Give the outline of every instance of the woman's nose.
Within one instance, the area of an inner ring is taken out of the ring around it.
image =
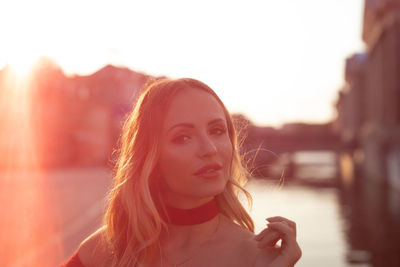
[[[213,140],[209,137],[204,137],[200,139],[198,151],[198,155],[201,157],[205,157],[215,155],[217,152],[217,148]]]

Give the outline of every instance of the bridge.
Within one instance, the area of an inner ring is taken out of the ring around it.
[[[249,128],[245,134],[240,137],[245,138],[242,144],[241,151],[244,156],[244,162],[253,171],[256,176],[270,176],[274,169],[285,169],[287,175],[291,176],[295,175],[293,170],[299,167],[297,163],[293,161],[293,156],[295,152],[314,151],[329,151],[338,154],[343,147],[340,137],[331,131],[326,129],[315,131],[306,130],[302,129],[289,131],[285,130],[277,130],[269,128]],[[276,172],[272,177],[277,175]]]

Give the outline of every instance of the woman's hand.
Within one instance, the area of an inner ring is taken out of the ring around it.
[[[296,240],[296,225],[294,222],[287,219],[283,217],[278,216],[265,219],[270,223],[267,224],[267,228],[265,229],[254,238],[259,242],[258,247],[265,250],[270,250],[275,247],[275,254],[271,260],[271,256],[263,257],[258,257],[256,263],[255,267],[292,267],[300,258],[302,254],[301,250]],[[281,241],[281,246],[279,247],[275,246],[280,239]],[[272,253],[267,253],[270,255]]]

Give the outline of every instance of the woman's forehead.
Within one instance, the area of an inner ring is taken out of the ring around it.
[[[170,128],[176,124],[183,123],[189,123],[193,124],[200,123],[207,123],[218,119],[221,120],[226,121],[225,113],[221,105],[215,97],[209,93],[205,91],[198,89],[188,89],[180,92],[175,96],[167,110],[164,123],[165,128]]]

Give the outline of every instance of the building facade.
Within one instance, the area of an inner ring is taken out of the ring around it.
[[[340,93],[337,105],[338,113],[338,129],[346,148],[345,153],[352,162],[354,171],[361,171],[363,178],[384,186],[400,191],[400,0],[395,0],[366,0],[365,5],[362,37],[366,45],[366,52],[362,54],[357,54],[349,58],[346,63],[345,79],[347,83]]]

